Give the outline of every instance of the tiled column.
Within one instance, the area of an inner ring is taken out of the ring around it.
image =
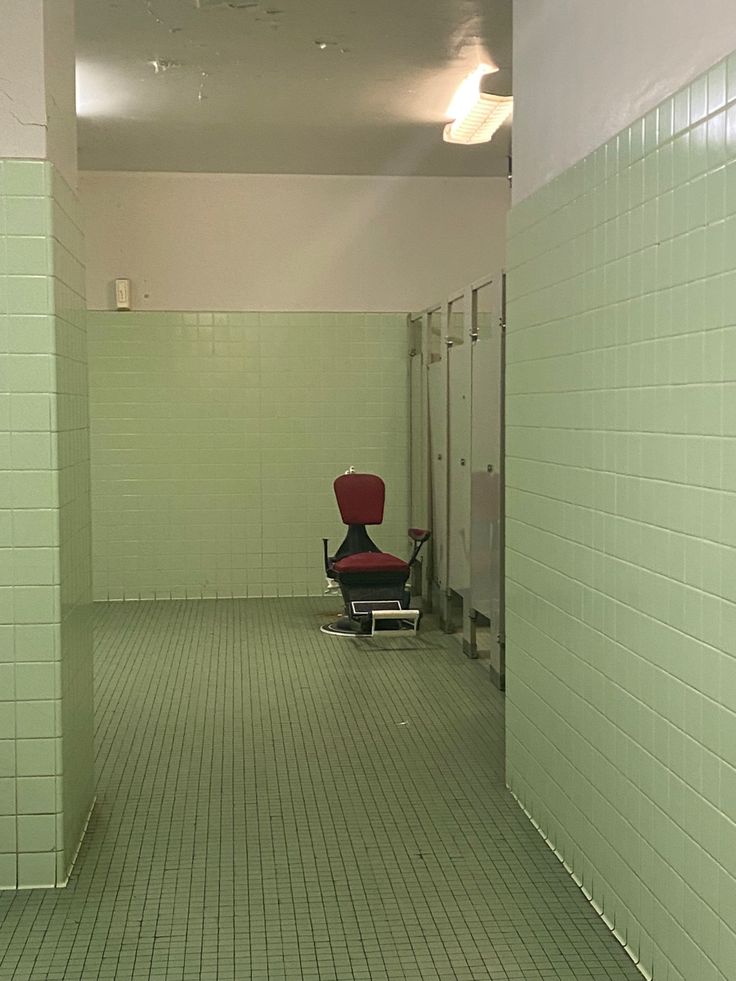
[[[646,976],[671,981],[729,981],[736,977],[736,254],[736,53],[676,93],[511,210],[507,358],[507,707],[507,779],[510,787]]]
[[[14,7],[5,19],[3,45],[4,79],[0,105],[0,888],[63,885],[74,859],[93,799],[92,676],[89,606],[91,594],[86,349],[81,223],[73,189],[76,179],[74,95],[73,6],[72,0],[31,1]]]

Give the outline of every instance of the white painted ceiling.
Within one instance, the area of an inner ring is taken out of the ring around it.
[[[505,175],[510,131],[507,124],[488,145],[467,147],[442,143],[445,110],[459,82],[483,60],[510,69],[511,47],[511,0],[232,0],[228,3],[198,0],[77,0],[77,42],[80,166],[84,169],[320,174]]]

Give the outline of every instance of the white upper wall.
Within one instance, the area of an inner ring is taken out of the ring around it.
[[[44,37],[47,144],[46,155],[61,172],[72,187],[77,187],[77,134],[75,56],[75,9],[74,0],[44,0]]]
[[[46,152],[46,106],[44,80],[44,0],[26,0],[22,4],[14,0],[0,0],[0,123],[0,157],[10,157],[43,159]]]
[[[59,169],[71,186],[76,186],[77,153],[74,59],[74,0],[0,0],[0,157],[28,159],[50,159]]]
[[[519,201],[550,180],[736,48],[736,1],[728,0],[602,0],[514,0],[514,174],[513,201]]]
[[[117,276],[131,279],[133,308],[161,310],[407,311],[424,307],[504,264],[506,216],[509,201],[508,182],[503,178],[414,178],[94,172],[80,172],[80,193],[86,220],[88,306],[92,309],[113,308],[112,282]]]

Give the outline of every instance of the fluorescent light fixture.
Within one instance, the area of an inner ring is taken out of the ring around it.
[[[486,64],[482,64],[461,83],[448,109],[448,114],[454,121],[447,124],[444,129],[443,138],[445,142],[469,145],[487,142],[511,114],[513,107],[513,96],[496,95],[481,91],[482,82],[485,77],[497,70]]]
[[[472,107],[462,116],[451,123],[446,124],[443,135],[445,142],[470,145],[490,141],[493,135],[511,114],[513,107],[513,98],[509,96],[497,96],[479,92]]]

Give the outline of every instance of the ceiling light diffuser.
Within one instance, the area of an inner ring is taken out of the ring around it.
[[[483,90],[491,86],[502,92],[510,92],[509,72],[501,72],[491,65],[482,62],[471,74],[467,76],[458,88],[447,111],[447,115],[454,120],[445,126],[443,137],[446,142],[462,144],[475,144],[489,141],[496,131],[511,114],[514,102],[510,95],[497,95]]]
[[[478,92],[473,103],[464,114],[445,126],[443,136],[445,142],[469,145],[490,141],[493,135],[512,113],[513,107],[513,96],[499,96]]]

